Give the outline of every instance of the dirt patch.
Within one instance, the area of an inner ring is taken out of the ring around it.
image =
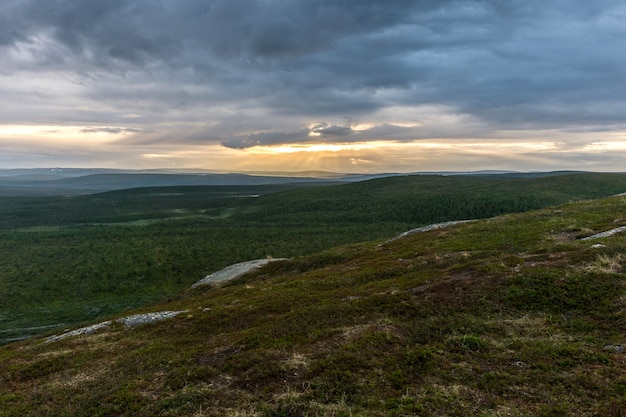
[[[429,292],[433,292],[439,289],[470,279],[473,276],[468,272],[464,271],[459,273],[454,274],[449,277],[445,279],[434,282],[428,282],[417,287],[413,288],[407,291],[413,294],[420,294]]]

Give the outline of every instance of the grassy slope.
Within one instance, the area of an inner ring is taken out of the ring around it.
[[[5,198],[0,200],[0,335],[0,342],[46,331],[40,326],[67,326],[103,317],[153,302],[190,285],[207,274],[232,263],[266,256],[289,257],[314,253],[337,245],[386,237],[424,224],[442,221],[492,216],[507,212],[527,210],[577,199],[609,195],[626,190],[626,174],[573,174],[540,178],[408,176],[387,178],[346,185],[298,189],[288,186],[169,187],[127,190],[71,198],[49,197]],[[260,198],[236,197],[263,194]]]
[[[609,346],[625,346],[624,294],[626,233],[597,241],[582,241],[578,238],[626,224],[626,197],[614,197],[495,218],[414,235],[388,243],[381,241],[336,248],[316,255],[271,264],[258,272],[216,288],[188,290],[150,311],[189,309],[189,313],[166,322],[129,329],[117,327],[93,335],[47,344],[34,340],[0,347],[0,416],[76,415],[253,416],[560,416],[623,416],[626,412],[626,356]]]

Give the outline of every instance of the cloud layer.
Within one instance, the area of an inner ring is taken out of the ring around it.
[[[626,4],[622,1],[557,0],[553,1],[447,0],[118,0],[97,1],[69,0],[8,0],[0,10],[0,106],[0,125],[74,126],[87,143],[95,135],[118,135],[117,146],[153,148],[216,145],[236,149],[283,144],[388,141],[406,142],[428,139],[508,139],[512,132],[525,132],[531,137],[557,129],[575,142],[607,132],[622,132],[626,123],[626,52],[624,48]],[[10,141],[0,128],[0,144]]]

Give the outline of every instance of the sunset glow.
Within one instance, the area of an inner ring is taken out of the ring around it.
[[[393,144],[386,142],[371,142],[367,143],[336,143],[332,144],[328,143],[296,144],[292,144],[275,146],[257,146],[248,149],[248,152],[259,154],[290,154],[302,152],[310,153],[311,152],[317,153],[324,152],[342,152],[357,151],[378,149],[385,147],[393,146]]]

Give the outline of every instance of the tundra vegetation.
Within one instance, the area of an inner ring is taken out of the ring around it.
[[[620,416],[626,414],[625,291],[626,233],[595,240],[581,240],[594,234],[626,225],[626,196],[561,204],[566,201],[624,192],[624,176],[581,174],[540,178],[401,177],[333,187],[286,191],[253,198],[213,196],[202,190],[138,190],[66,199],[41,200],[14,226],[4,225],[1,251],[9,256],[0,276],[3,324],[43,326],[49,314],[71,323],[155,311],[189,311],[169,320],[137,327],[111,326],[93,334],[47,343],[37,337],[0,347],[0,416],[58,415],[99,416],[161,415],[166,416],[438,416],[442,415],[525,416]],[[218,286],[188,288],[191,283],[223,265],[268,254],[294,259],[270,263],[256,272]],[[387,241],[396,233],[427,223],[473,217],[485,219]],[[421,200],[441,204],[428,221],[418,221]],[[2,207],[4,218],[20,212],[20,201]],[[407,218],[395,218],[392,202],[406,208]],[[475,211],[482,203],[483,211],[456,212],[461,206]],[[446,217],[445,207],[452,207],[455,215]],[[364,207],[351,204],[356,199],[367,203]],[[69,208],[78,209],[74,218],[68,215]]]

